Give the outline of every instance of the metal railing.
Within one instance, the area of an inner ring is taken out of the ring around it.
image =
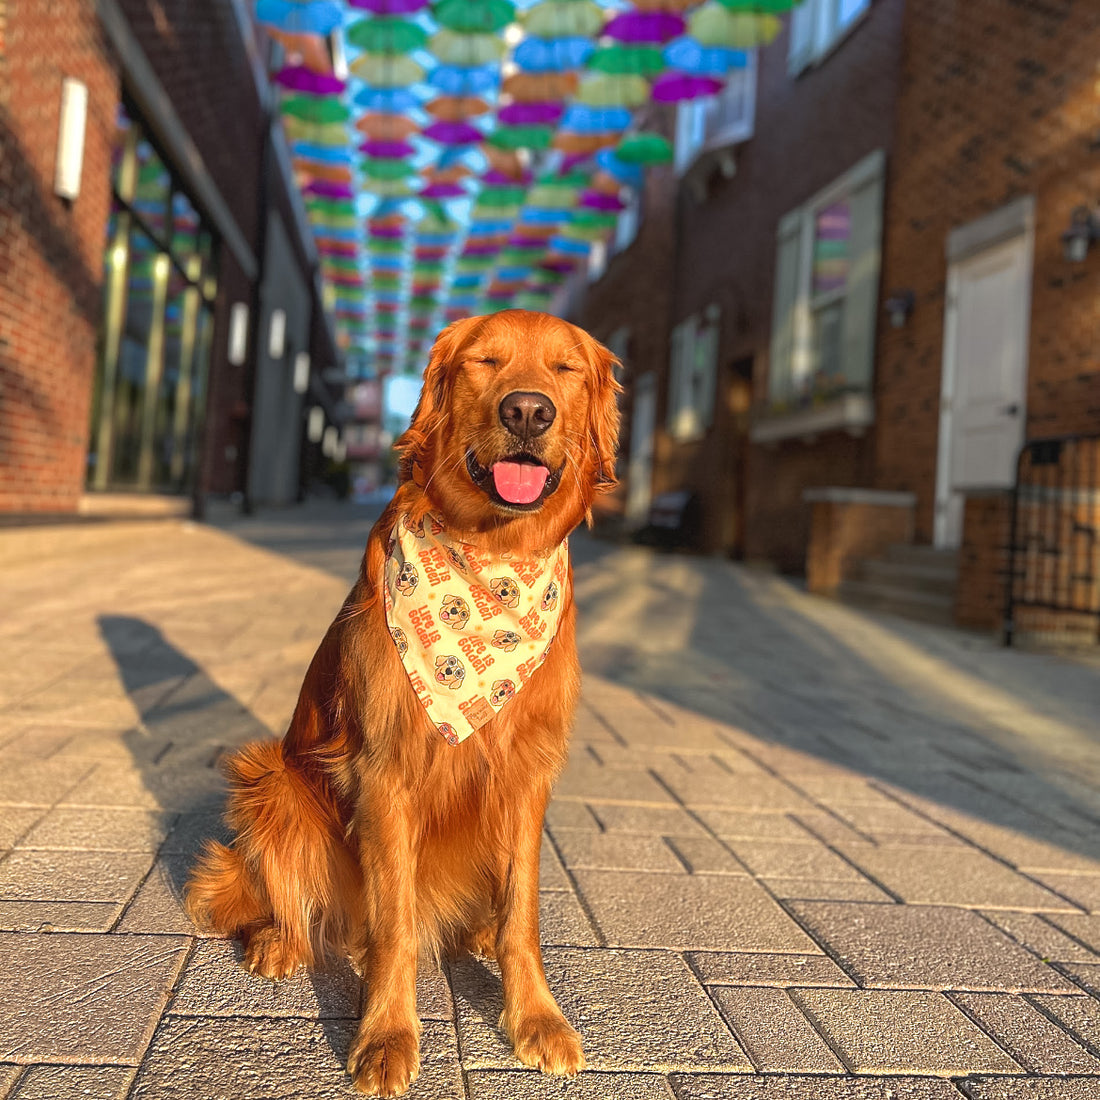
[[[1032,440],[1024,445],[1018,459],[1011,514],[1003,641],[1007,647],[1022,630],[1035,635],[1085,636],[1092,642],[1100,641],[1100,435],[1071,435]]]

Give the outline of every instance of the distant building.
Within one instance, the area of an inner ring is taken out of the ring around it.
[[[753,88],[737,82],[710,107],[680,106],[675,126],[677,164],[647,181],[637,236],[596,275],[576,310],[582,324],[626,348],[628,436],[619,504],[626,526],[643,527],[660,507],[692,501],[695,545],[808,575],[811,587],[931,616],[991,627],[1000,619],[1006,569],[1008,494],[1024,439],[1067,433],[1100,433],[1100,296],[1097,292],[1100,236],[1100,90],[1100,9],[1088,4],[1022,5],[1003,0],[984,3],[805,0],[774,43],[758,51]],[[898,543],[918,546],[878,566],[873,560]],[[1073,224],[1078,259],[1066,258]]]
[[[0,17],[0,512],[74,512],[110,492],[191,496],[239,492],[257,504],[296,499],[307,404],[336,409],[318,371],[339,359],[316,273],[317,260],[281,133],[270,124],[271,91],[246,0],[174,0],[150,6],[133,0],[25,0]],[[82,149],[64,145],[65,126]]]

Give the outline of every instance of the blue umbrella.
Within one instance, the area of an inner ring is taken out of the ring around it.
[[[623,184],[629,186],[641,186],[644,178],[644,168],[639,164],[633,164],[620,160],[615,154],[614,149],[604,149],[597,153],[595,159],[598,166]]]
[[[749,65],[749,55],[747,51],[718,47],[704,46],[689,37],[681,37],[667,46],[663,52],[663,60],[672,69],[696,75],[705,75],[723,77],[731,70],[745,68]]]
[[[622,131],[628,128],[633,118],[631,110],[624,107],[592,107],[581,104],[573,104],[567,109],[561,123],[562,130],[578,133],[602,133]]]
[[[534,73],[567,71],[580,68],[595,49],[595,43],[587,37],[574,37],[554,39],[543,39],[528,37],[518,45],[513,54],[513,60],[521,70]]]
[[[427,83],[447,95],[476,95],[494,90],[500,81],[499,65],[466,67],[449,65],[438,65],[429,75]]]
[[[343,24],[343,11],[340,5],[329,0],[313,0],[307,3],[295,3],[288,0],[258,0],[255,10],[256,21],[290,33],[305,33],[326,36]]]
[[[382,88],[365,86],[353,97],[356,104],[369,110],[396,113],[403,113],[413,110],[419,106],[419,98],[406,88]]]

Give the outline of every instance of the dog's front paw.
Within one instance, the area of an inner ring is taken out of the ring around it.
[[[581,1038],[560,1013],[529,1016],[514,1022],[504,1021],[505,1030],[512,1042],[515,1054],[524,1063],[551,1074],[571,1076],[586,1068]]]
[[[369,1096],[397,1096],[403,1094],[419,1073],[420,1064],[418,1036],[412,1029],[380,1033],[362,1026],[351,1047],[347,1067],[357,1090]]]
[[[244,966],[251,973],[273,980],[281,980],[291,977],[304,962],[301,950],[290,945],[274,925],[267,925],[253,932],[248,938],[244,953]]]

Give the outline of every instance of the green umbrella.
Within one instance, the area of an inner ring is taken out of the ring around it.
[[[370,53],[385,54],[407,54],[423,47],[428,39],[427,32],[417,24],[403,20],[374,17],[369,19],[362,19],[350,25],[345,32],[348,43]]]
[[[653,46],[616,44],[598,49],[591,55],[587,63],[589,69],[612,75],[627,75],[631,74],[646,76],[656,75],[666,68],[661,49]]]
[[[717,0],[720,4],[731,11],[738,12],[745,12],[757,14],[778,13],[785,12],[800,4],[803,0]]]
[[[487,139],[489,143],[498,148],[512,150],[523,148],[534,149],[549,149],[553,136],[553,129],[548,126],[527,125],[526,126],[499,126]]]
[[[467,33],[479,32],[490,33],[501,30],[515,19],[515,5],[507,0],[440,0],[433,8],[433,16],[439,24],[449,30]]]
[[[362,169],[364,175],[373,180],[395,180],[407,178],[415,174],[415,170],[407,160],[378,158],[369,160],[363,162]]]
[[[673,151],[670,142],[660,134],[645,132],[631,135],[623,139],[615,150],[615,154],[618,159],[628,163],[645,165],[670,163],[673,158]]]
[[[285,98],[280,105],[281,113],[308,122],[326,124],[324,123],[345,122],[350,116],[350,109],[335,98],[300,95]]]

